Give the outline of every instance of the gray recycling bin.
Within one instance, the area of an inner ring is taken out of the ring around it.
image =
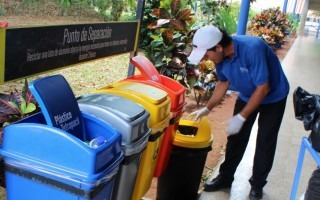
[[[121,146],[124,152],[125,156],[124,160],[120,163],[120,167],[116,177],[114,188],[112,195],[113,200],[127,200],[131,199],[135,184],[141,158],[142,153],[146,147],[151,130],[149,127],[149,118],[150,114],[145,110],[145,108],[132,101],[122,97],[110,94],[90,94],[79,97],[78,100],[80,110],[86,113],[94,115],[95,117],[99,118],[108,123],[120,132],[122,136],[122,142]]]

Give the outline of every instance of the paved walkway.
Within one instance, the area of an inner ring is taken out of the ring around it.
[[[309,136],[309,132],[305,131],[303,126],[303,122],[295,119],[293,107],[293,91],[299,86],[311,93],[320,94],[320,39],[316,40],[315,37],[307,37],[298,37],[286,56],[282,62],[282,65],[289,80],[291,89],[288,98],[286,110],[278,139],[278,144],[273,168],[268,178],[268,183],[264,189],[264,196],[263,200],[283,200],[290,199],[291,190],[299,152],[302,136]],[[244,157],[237,170],[235,178],[231,190],[227,190],[216,192],[201,192],[200,200],[247,200],[250,187],[248,180],[251,175],[253,155],[255,143],[256,134],[252,134],[247,150]],[[306,153],[298,191],[296,199],[303,199],[303,195],[312,172],[316,168],[316,164],[309,154]],[[256,124],[252,133],[256,133]],[[218,170],[211,176],[215,177]]]

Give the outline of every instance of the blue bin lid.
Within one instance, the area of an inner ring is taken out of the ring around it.
[[[80,110],[73,92],[71,88],[65,78],[61,75],[54,75],[51,76],[40,78],[30,82],[29,87],[36,100],[40,106],[46,121],[47,125],[59,128],[68,132],[74,135],[80,139],[84,133],[84,128]]]

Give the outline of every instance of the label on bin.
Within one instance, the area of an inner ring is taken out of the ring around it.
[[[76,126],[80,125],[80,120],[78,116],[77,117],[73,119],[72,113],[70,112],[63,112],[63,113],[55,115],[54,118],[56,124],[63,130],[67,132],[74,129],[74,127],[78,127]]]
[[[48,125],[59,128],[65,131],[70,133],[79,138],[80,138],[84,132],[84,130],[81,113],[78,104],[71,88],[65,78],[61,75],[54,75],[35,80],[30,83],[29,86],[30,89],[40,106],[43,114],[45,118]]]

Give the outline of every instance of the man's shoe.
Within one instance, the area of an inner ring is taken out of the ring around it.
[[[219,175],[211,181],[207,183],[204,184],[204,191],[209,192],[217,191],[221,189],[230,189],[232,184],[232,182],[225,182],[222,177],[220,177]]]
[[[258,200],[262,199],[263,195],[263,189],[262,187],[258,187],[252,186],[249,194],[249,199],[252,200]]]

